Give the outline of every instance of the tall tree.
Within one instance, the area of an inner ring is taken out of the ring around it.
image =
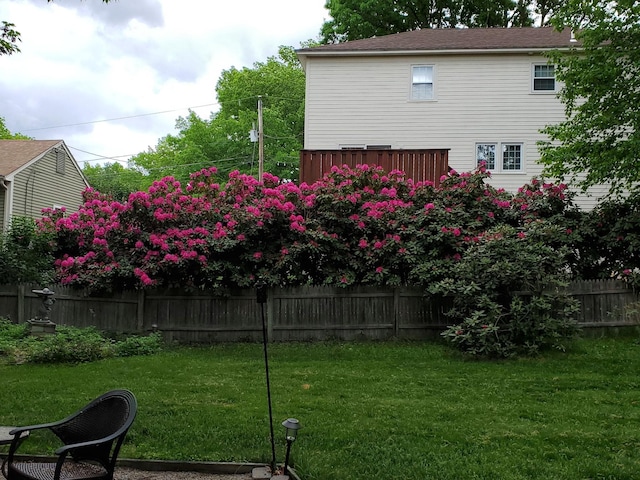
[[[83,173],[87,179],[91,187],[104,194],[110,195],[115,201],[124,201],[128,199],[130,193],[147,189],[150,185],[152,181],[145,173],[133,168],[127,168],[116,162],[117,163],[111,163],[92,165],[86,164],[83,169]]]
[[[533,15],[540,9],[545,15],[541,17],[544,22],[548,14],[560,0],[431,0],[424,1],[414,0],[327,0],[325,6],[332,18],[324,23],[321,30],[321,35],[323,43],[333,43],[414,30],[422,28],[481,27],[496,27],[529,26],[533,24]]]
[[[557,29],[569,28],[575,31],[580,47],[569,52],[552,51],[549,58],[556,66],[556,76],[563,86],[559,96],[565,105],[567,120],[558,124],[548,126],[542,131],[550,137],[550,141],[542,145],[541,152],[546,174],[561,178],[570,178],[585,189],[596,184],[611,183],[611,194],[617,194],[628,188],[639,191],[640,173],[640,3],[633,0],[566,0],[555,13],[552,22]]]
[[[305,76],[292,47],[280,47],[278,56],[269,57],[266,62],[257,62],[250,68],[224,70],[217,84],[216,91],[220,110],[212,114],[209,119],[202,119],[192,111],[186,118],[179,118],[176,125],[179,130],[178,135],[168,135],[160,140],[156,147],[132,158],[132,164],[145,170],[153,178],[170,175],[182,180],[188,179],[190,173],[206,167],[215,166],[224,178],[231,170],[239,170],[244,173],[258,174],[258,145],[250,141],[249,131],[257,127],[257,99],[262,96],[263,110],[265,171],[287,179],[296,178],[303,133]]]
[[[16,25],[8,21],[0,21],[0,55],[9,55],[20,52],[18,44],[21,40],[21,33],[14,29]],[[109,3],[110,0],[101,0],[105,3]],[[51,2],[54,0],[47,0],[47,2]]]

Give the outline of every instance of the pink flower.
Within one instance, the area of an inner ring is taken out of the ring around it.
[[[526,233],[522,232],[518,232],[518,238],[523,239],[526,237]]]
[[[363,249],[368,247],[368,243],[366,239],[365,240],[364,238],[360,240],[358,246]]]
[[[383,273],[384,269],[382,266],[380,266],[376,268],[376,273],[380,274]]]
[[[435,206],[433,203],[427,203],[424,207],[425,211],[428,212],[436,207]]]
[[[261,259],[263,255],[263,253],[259,251],[253,254],[253,258],[257,260]]]
[[[461,230],[458,228],[454,228],[453,231],[454,236],[459,237],[461,234]]]

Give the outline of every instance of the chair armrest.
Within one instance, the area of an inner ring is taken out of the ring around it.
[[[17,433],[21,433],[27,431],[31,431],[43,429],[48,428],[59,425],[62,422],[51,422],[49,423],[26,426],[17,427],[13,429],[9,432],[10,435],[14,435]]]
[[[115,439],[122,435],[122,432],[119,431],[111,435],[101,438],[89,441],[72,444],[65,445],[57,449],[55,452],[56,455],[65,455],[69,453],[75,449],[86,447],[94,446],[106,443]]]

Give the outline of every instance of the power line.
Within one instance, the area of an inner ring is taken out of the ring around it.
[[[36,128],[32,129],[22,130],[24,132],[30,132],[50,129],[63,128],[69,127],[86,125],[120,120],[136,118],[140,117],[156,115],[168,113],[172,113],[189,109],[203,108],[215,105],[218,105],[218,103],[211,103],[202,105],[181,108],[177,109],[154,112],[121,117],[83,122],[54,126]]]

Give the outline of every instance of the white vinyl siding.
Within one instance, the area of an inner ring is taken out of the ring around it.
[[[542,167],[535,162],[539,157],[537,142],[547,138],[539,132],[547,124],[564,120],[564,108],[555,95],[531,95],[532,57],[526,54],[484,54],[470,55],[348,57],[308,57],[306,65],[305,149],[338,149],[340,145],[388,144],[393,149],[411,149],[416,148],[449,149],[449,165],[458,171],[472,171],[476,166],[476,144],[490,140],[497,143],[520,144],[523,163],[521,172],[493,173],[491,183],[514,192],[532,177],[541,173]],[[433,81],[437,91],[437,101],[424,102],[406,101],[410,96],[409,73],[413,65],[434,65]],[[498,150],[496,161],[501,161],[502,151]],[[539,64],[546,61],[539,57]]]
[[[532,95],[533,64],[546,65],[546,58],[540,55],[530,55],[526,53],[496,54],[406,55],[307,57],[304,149],[339,149],[341,145],[361,145],[388,144],[393,149],[449,149],[449,165],[459,172],[475,170],[477,164],[476,145],[493,142],[497,145],[496,162],[502,162],[501,144],[516,144],[521,146],[521,171],[493,172],[490,181],[494,186],[514,192],[532,178],[541,174],[543,168],[539,163],[538,141],[548,140],[539,130],[545,126],[565,120],[564,108],[556,95]],[[410,73],[412,65],[434,65],[433,79],[438,101],[409,101],[411,89]],[[592,197],[576,196],[578,203],[586,208],[592,207],[604,190],[598,188]]]

